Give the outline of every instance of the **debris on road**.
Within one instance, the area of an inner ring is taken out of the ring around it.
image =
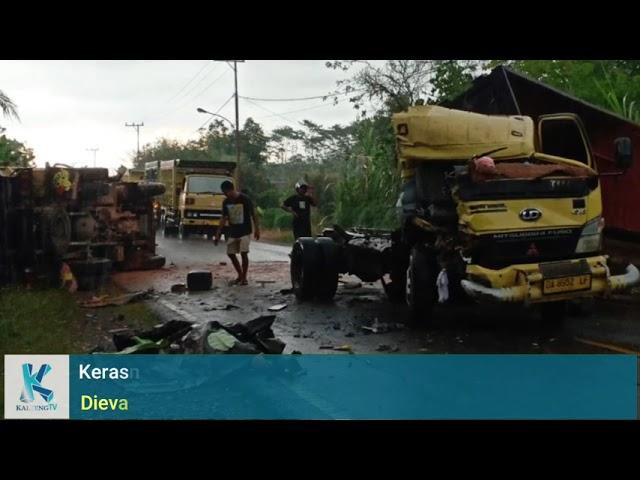
[[[109,295],[94,296],[88,300],[78,302],[79,306],[83,308],[98,308],[110,306],[120,306],[135,301],[143,299],[149,295],[152,290],[141,291],[109,298]]]
[[[198,270],[190,271],[187,275],[187,287],[189,291],[203,291],[210,290],[212,286],[212,275],[210,271]]]
[[[226,266],[227,264],[226,262],[222,261],[218,263],[220,264],[218,265],[222,266]]]
[[[342,283],[344,289],[349,289],[349,290],[353,289],[357,289],[362,287],[362,283],[360,282],[352,282],[341,280],[339,280],[339,283]]]
[[[625,354],[640,355],[640,352],[636,351],[632,349],[616,345],[604,343],[582,338],[576,337],[574,338],[577,342],[596,347]]]
[[[294,292],[293,288],[289,288],[285,289],[281,289],[279,292],[279,293],[284,295],[293,294]]]
[[[228,305],[220,306],[208,306],[202,309],[205,311],[212,311],[216,310],[221,311],[227,311],[236,309],[240,309],[240,307],[232,304],[226,304]]]
[[[333,347],[333,350],[338,351],[345,351],[351,353],[353,353],[353,350],[351,345],[347,344],[345,345],[344,345]]]
[[[114,334],[112,339],[118,354],[149,353],[176,353],[199,354],[205,353],[218,354],[226,353],[239,354],[282,354],[287,344],[276,338],[271,327],[276,317],[275,315],[258,317],[244,324],[223,325],[216,321],[212,321],[204,324],[195,324],[187,321],[173,320],[155,326],[149,330],[140,332],[127,329],[116,329],[109,332]]]
[[[287,306],[287,304],[276,304],[278,305],[274,305],[268,308],[268,311],[272,311],[275,312],[280,311],[286,308]]]
[[[334,348],[335,347],[331,344],[326,344],[324,345],[320,345],[319,348],[320,349],[330,350]]]
[[[377,334],[390,332],[400,330],[405,328],[405,325],[401,323],[380,323],[376,317],[374,323],[370,326],[361,326],[361,329],[367,332]]]
[[[180,284],[175,284],[171,286],[171,292],[174,293],[185,293],[187,290],[187,288],[185,284],[179,283]]]
[[[376,351],[385,352],[385,351],[393,353],[399,351],[399,347],[396,345],[392,346],[387,344],[379,344],[377,348],[376,347]]]

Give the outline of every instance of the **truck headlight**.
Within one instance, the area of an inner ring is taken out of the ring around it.
[[[602,234],[604,227],[604,220],[602,217],[598,217],[587,223],[583,229],[579,240],[576,247],[575,253],[584,253],[601,251],[602,245]]]

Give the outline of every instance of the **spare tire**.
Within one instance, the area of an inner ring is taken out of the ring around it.
[[[105,258],[92,258],[88,260],[78,261],[70,261],[69,265],[76,279],[79,290],[88,291],[96,290],[105,285],[112,267],[112,260]]]

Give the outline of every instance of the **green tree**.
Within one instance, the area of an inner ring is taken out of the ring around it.
[[[0,109],[5,117],[19,119],[17,111],[17,106],[4,92],[0,90]]]
[[[503,64],[542,82],[567,92],[581,99],[612,111],[618,114],[637,122],[640,118],[636,106],[640,100],[640,61],[634,60],[497,60],[490,63],[490,67]]]
[[[0,167],[12,166],[25,167],[30,167],[34,166],[34,161],[35,157],[32,149],[25,146],[26,145],[14,139],[9,138],[4,135],[0,136]]]

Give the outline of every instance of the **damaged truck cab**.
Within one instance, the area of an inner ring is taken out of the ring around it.
[[[579,118],[571,113],[542,116],[535,122],[527,116],[491,116],[433,106],[417,106],[393,116],[398,162],[402,180],[401,194],[397,205],[401,220],[400,230],[385,233],[347,232],[336,226],[323,234],[332,239],[332,247],[316,247],[316,265],[322,273],[307,272],[307,285],[313,283],[308,277],[315,277],[315,291],[327,291],[326,271],[355,274],[367,282],[378,276],[391,299],[404,299],[415,318],[428,319],[433,306],[438,303],[498,302],[540,305],[559,314],[568,300],[605,295],[634,286],[640,279],[640,273],[634,265],[612,266],[602,250],[603,217],[600,184],[586,133]],[[302,239],[295,245],[292,260],[292,282],[301,294],[306,283],[298,271],[310,262],[302,251],[312,249],[309,239]],[[631,140],[619,137],[612,147],[618,167],[624,171],[631,163]],[[385,274],[390,274],[391,282],[384,282]]]
[[[393,121],[396,132],[398,156],[404,184],[401,201],[404,239],[411,251],[407,279],[410,306],[419,311],[429,309],[429,303],[410,297],[430,288],[428,279],[437,274],[421,275],[417,273],[429,268],[427,258],[431,256],[439,271],[444,271],[453,298],[465,295],[479,301],[531,303],[551,303],[562,309],[564,300],[604,295],[627,288],[638,282],[639,274],[636,266],[628,265],[620,272],[612,272],[602,251],[602,236],[604,224],[600,186],[587,136],[579,118],[572,114],[542,115],[535,124],[529,116],[492,116],[428,106],[411,108],[408,112],[395,115]],[[621,168],[628,168],[631,157],[630,139],[618,139],[614,145],[616,161]]]

